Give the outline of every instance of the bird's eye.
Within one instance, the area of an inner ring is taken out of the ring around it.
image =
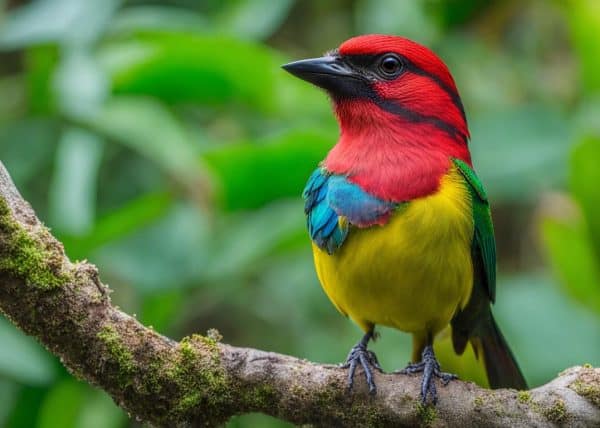
[[[382,57],[379,63],[379,70],[382,76],[388,78],[396,77],[402,69],[402,64],[400,60],[397,56],[393,55],[387,55]]]

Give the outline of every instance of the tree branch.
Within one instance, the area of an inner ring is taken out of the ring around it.
[[[4,166],[0,163],[0,311],[26,333],[35,337],[62,361],[73,375],[107,391],[116,403],[137,419],[156,426],[215,426],[238,414],[261,412],[298,424],[312,424],[318,426],[408,426],[424,425],[445,426],[545,426],[553,423],[574,426],[600,426],[600,369],[577,367],[566,370],[550,383],[528,392],[483,389],[471,383],[457,381],[439,390],[440,400],[436,409],[418,406],[419,378],[406,376],[377,374],[378,392],[376,396],[369,395],[364,381],[359,380],[352,394],[345,389],[346,372],[333,366],[316,364],[288,356],[251,349],[234,347],[220,343],[216,333],[205,336],[195,335],[176,342],[153,331],[111,305],[107,287],[100,282],[96,267],[86,262],[73,263],[66,257],[62,246],[40,222],[14,186]]]

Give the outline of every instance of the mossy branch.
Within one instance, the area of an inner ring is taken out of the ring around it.
[[[439,390],[440,399],[437,408],[422,407],[417,404],[419,380],[413,377],[377,374],[378,394],[370,397],[363,381],[359,380],[352,394],[345,389],[346,372],[333,366],[316,364],[288,356],[222,344],[217,334],[195,335],[176,342],[153,331],[111,305],[107,287],[100,282],[96,267],[86,262],[72,263],[66,256],[62,246],[39,221],[30,207],[20,196],[3,165],[0,162],[0,311],[26,333],[35,337],[62,361],[73,375],[107,391],[130,416],[154,426],[215,426],[238,414],[261,412],[298,424],[311,424],[317,426],[509,426],[513,427],[558,425],[573,426],[600,426],[600,369],[577,367],[568,369],[547,385],[526,392],[510,390],[485,390],[471,383],[457,381]]]

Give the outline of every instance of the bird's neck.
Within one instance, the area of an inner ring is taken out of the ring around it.
[[[322,164],[329,172],[348,176],[349,180],[357,184],[366,191],[382,199],[397,202],[408,201],[435,193],[438,189],[442,178],[449,170],[452,158],[459,158],[471,166],[471,159],[465,138],[452,137],[446,132],[425,123],[415,123],[381,111],[375,116],[372,110],[364,114],[352,115],[337,113],[342,131],[338,142],[332,149]]]

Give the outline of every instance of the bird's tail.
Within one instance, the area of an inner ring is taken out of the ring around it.
[[[507,343],[497,325],[491,313],[487,321],[480,325],[477,334],[470,338],[471,343],[475,351],[476,355],[482,357],[489,383],[491,388],[512,388],[520,390],[524,390],[528,389],[525,379]]]

